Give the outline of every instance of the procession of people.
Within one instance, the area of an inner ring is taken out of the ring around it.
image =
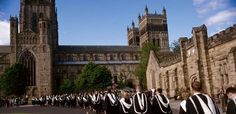
[[[161,88],[153,89],[149,91],[143,91],[141,87],[137,85],[134,90],[130,88],[119,89],[119,90],[110,88],[105,91],[101,91],[95,90],[92,92],[83,92],[75,94],[71,94],[53,95],[38,97],[32,97],[31,100],[32,105],[43,106],[50,106],[61,107],[74,108],[79,107],[79,108],[96,112],[96,114],[103,114],[101,113],[108,114],[172,114],[173,112],[170,105],[170,101],[166,95],[164,95]],[[203,87],[201,83],[197,81],[191,82],[191,89],[193,94],[186,99],[181,102],[180,105],[179,114],[221,114],[221,113],[215,100],[210,96],[202,92]],[[226,111],[225,109],[226,114],[236,114],[236,87],[232,86],[232,87],[227,88],[225,93],[227,97],[227,106]],[[0,107],[8,107],[17,106],[21,105],[28,104],[28,96],[23,98],[0,98]]]
[[[108,89],[105,91],[100,91],[86,92],[75,94],[69,94],[57,95],[38,97],[39,98],[33,97],[32,100],[32,105],[48,106],[67,107],[69,108],[78,107],[82,109],[92,110],[99,114],[103,113],[108,114],[172,114],[172,111],[170,107],[169,100],[166,96],[162,94],[162,89],[160,88],[154,91],[155,92],[149,91],[142,91],[141,87],[139,86],[138,86],[134,89],[137,91],[133,91],[130,89],[122,89],[120,90]]]

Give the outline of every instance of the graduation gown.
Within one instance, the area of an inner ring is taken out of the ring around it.
[[[102,109],[102,105],[101,98],[99,94],[97,94],[93,95],[94,98],[92,100],[93,107],[96,111],[98,114]]]
[[[127,99],[125,98],[121,98],[120,101],[119,110],[119,114],[131,114],[132,110],[132,106],[133,102],[131,98]]]
[[[78,96],[77,98],[79,107],[82,108],[83,108],[83,101],[81,96]]]
[[[142,93],[136,93],[133,97],[133,109],[132,113],[135,114],[148,114],[149,112],[149,108],[148,103],[149,105],[148,100],[146,94]]]
[[[230,99],[227,105],[227,109],[226,114],[236,114],[236,99]]]
[[[179,114],[186,114],[186,100],[185,100],[180,103],[180,107]]]
[[[157,95],[156,94],[153,100],[152,113],[155,114],[172,114],[172,111],[170,107],[168,98],[161,94]]]
[[[108,93],[105,98],[105,106],[106,114],[119,114],[119,101],[117,97],[112,93]]]
[[[220,114],[219,110],[217,106],[213,100],[212,98],[211,98],[207,95],[200,93],[196,93],[198,94],[195,94],[187,99],[186,104],[186,114]]]

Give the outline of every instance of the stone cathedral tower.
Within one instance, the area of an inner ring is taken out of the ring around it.
[[[10,42],[11,48],[10,59],[10,63],[13,64],[17,62],[21,63],[28,68],[29,74],[27,81],[28,85],[27,90],[27,95],[36,95],[34,96],[52,94],[52,89],[53,59],[52,61],[54,51],[58,45],[58,29],[57,14],[55,6],[55,0],[21,0],[20,5],[20,20],[18,24],[18,17],[10,17]],[[18,32],[18,25],[20,25],[20,29]]]
[[[164,9],[163,7],[162,14],[154,13],[150,13],[148,7],[146,6],[144,11],[144,15],[141,16],[140,14],[138,17],[138,27],[135,27],[135,25],[133,21],[132,22],[132,27],[128,28],[130,27],[127,28],[128,35],[128,44],[131,45],[136,45],[142,47],[144,43],[149,42],[159,46],[160,47],[160,51],[164,52],[168,52],[169,50],[169,43],[168,32],[167,19],[167,15],[165,7]]]

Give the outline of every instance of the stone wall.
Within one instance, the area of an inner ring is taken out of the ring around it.
[[[180,56],[176,55],[176,56],[171,55],[171,51],[169,55],[163,57],[163,54],[159,54],[152,51],[149,58],[148,68],[146,73],[147,77],[148,89],[155,88],[163,88],[164,92],[170,97],[173,97],[177,91],[184,90],[191,90],[190,86],[191,82],[197,80],[202,82],[204,87],[204,92],[215,96],[221,87],[227,88],[231,84],[235,84],[236,82],[236,46],[236,25],[232,26],[221,32],[208,38],[206,25],[203,25],[199,27],[194,27],[192,32],[193,36],[190,38],[179,38],[180,46]]]
[[[64,78],[65,79],[75,80],[80,73],[82,68],[91,61],[95,63],[96,64],[101,65],[106,67],[110,70],[113,77],[113,83],[116,83],[116,81],[121,80],[133,80],[133,84],[137,84],[137,80],[134,75],[134,71],[139,62],[139,51],[135,50],[131,52],[120,51],[114,52],[109,52],[105,51],[101,52],[88,52],[90,53],[84,52],[65,52],[60,51],[54,55],[56,56],[54,61],[55,65],[54,67],[55,69],[54,74],[56,77],[57,81],[56,83],[60,85]]]

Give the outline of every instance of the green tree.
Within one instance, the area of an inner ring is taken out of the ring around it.
[[[84,66],[84,69],[83,67],[82,72],[77,78],[75,82],[76,88],[77,91],[86,90],[102,89],[108,87],[106,86],[110,86],[112,83],[111,84],[112,77],[110,72],[106,67],[97,65],[92,62],[91,62]]]
[[[74,82],[71,81],[67,79],[66,79],[62,81],[64,82],[60,85],[60,89],[61,93],[70,93],[74,92],[75,87]]]
[[[156,51],[159,49],[157,45],[155,45],[152,43],[145,43],[141,49],[141,56],[139,65],[136,67],[135,72],[134,72],[136,76],[137,76],[141,87],[145,89],[146,87],[146,74],[147,66],[149,58],[149,55],[151,50]]]
[[[174,40],[171,44],[172,51],[175,52],[179,53],[180,51],[180,45],[178,41],[176,40]]]
[[[20,96],[25,93],[25,89],[27,85],[27,79],[28,73],[27,69],[21,64],[18,63],[14,64],[10,67],[5,70],[3,75],[0,78],[0,87],[4,94],[7,96],[13,95]]]

